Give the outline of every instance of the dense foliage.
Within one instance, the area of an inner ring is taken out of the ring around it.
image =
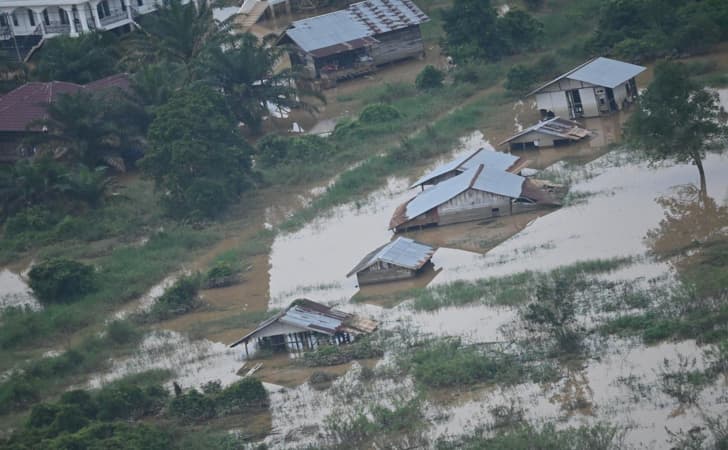
[[[156,110],[156,116],[149,129],[149,148],[140,164],[144,173],[154,179],[156,185],[163,193],[163,204],[170,214],[177,217],[212,217],[220,214],[230,204],[236,201],[241,193],[251,185],[251,173],[250,148],[237,131],[234,121],[222,95],[209,88],[199,87],[181,91]]]
[[[29,284],[38,300],[45,304],[69,302],[77,299],[94,289],[94,268],[76,261],[59,258],[44,261],[32,267],[29,273]]]
[[[611,0],[602,3],[595,34],[587,45],[594,52],[610,54],[633,61],[648,60],[656,57],[680,54],[691,54],[705,51],[717,42],[728,39],[728,3],[722,0],[709,0],[689,2],[678,0]]]
[[[516,54],[535,47],[543,33],[542,24],[527,13],[517,9],[513,9],[500,16],[489,0],[455,0],[452,7],[442,12],[443,26],[446,35],[444,45],[448,52],[459,62],[474,58],[477,59],[498,60],[505,56]]]
[[[157,299],[149,311],[141,316],[142,321],[158,321],[167,319],[177,315],[183,314],[192,310],[199,306],[200,302],[198,294],[200,286],[200,277],[195,274],[190,276],[184,276],[177,280],[173,285],[166,289],[162,295]]]
[[[271,134],[264,137],[258,142],[257,149],[257,160],[263,167],[269,167],[284,164],[318,163],[327,159],[334,154],[335,150],[330,140],[316,135],[309,135],[293,137],[286,137],[275,134]]]
[[[169,404],[167,412],[170,416],[178,419],[184,423],[198,422],[217,417],[235,414],[240,414],[265,407],[268,403],[268,395],[261,382],[257,379],[248,377],[238,381],[223,389],[216,383],[209,383],[203,387],[203,392],[193,389],[172,399]]]
[[[44,81],[64,81],[85,84],[118,72],[116,67],[119,56],[118,45],[114,33],[91,32],[76,37],[60,36],[46,40],[41,50],[37,63],[31,73],[34,78]]]
[[[431,65],[427,65],[418,75],[415,81],[416,87],[420,90],[427,90],[442,87],[445,76],[443,72]]]

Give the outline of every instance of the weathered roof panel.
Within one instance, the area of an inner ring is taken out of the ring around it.
[[[407,219],[411,219],[425,213],[430,210],[451,199],[469,188],[471,182],[477,170],[477,166],[461,174],[441,182],[432,187],[421,192],[406,204],[405,215]]]
[[[521,196],[522,188],[525,178],[518,175],[500,170],[483,167],[482,171],[475,177],[472,184],[472,188],[486,192],[513,198],[517,198]]]
[[[539,122],[529,127],[501,142],[499,145],[502,145],[533,132],[537,132],[545,134],[575,141],[583,138],[589,135],[589,131],[581,127],[579,123],[557,117]]]
[[[400,237],[370,253],[346,275],[348,277],[365,269],[378,261],[382,261],[412,270],[418,270],[430,259],[437,249],[409,238]]]
[[[322,15],[294,21],[286,33],[301,49],[320,57],[370,45],[377,42],[376,35],[420,24],[430,19],[410,0],[368,0],[352,4],[349,8]]]

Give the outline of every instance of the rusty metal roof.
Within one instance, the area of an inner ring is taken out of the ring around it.
[[[317,57],[321,57],[354,49],[377,43],[376,36],[380,34],[423,23],[429,19],[411,0],[369,0],[353,4],[347,9],[305,19],[294,21],[286,32],[287,36],[303,50]]]
[[[376,322],[362,319],[356,316],[307,299],[297,299],[286,310],[281,312],[261,323],[252,331],[231,345],[233,347],[248,341],[259,334],[264,334],[265,329],[277,323],[293,326],[304,331],[311,331],[329,335],[333,335],[344,330],[350,332],[372,332],[367,330],[376,329]]]
[[[636,76],[645,70],[645,67],[632,64],[604,57],[596,57],[584,63],[535,89],[526,95],[527,97],[535,94],[545,88],[565,78],[584,82],[603,87],[613,88]]]
[[[528,162],[522,158],[506,153],[481,148],[469,154],[463,156],[436,168],[423,176],[409,187],[412,188],[425,184],[438,177],[452,171],[462,172],[482,164],[487,168],[497,170],[513,172],[521,170]]]
[[[378,261],[382,261],[391,264],[406,268],[412,270],[418,270],[429,260],[437,249],[409,238],[399,237],[398,238],[378,248],[369,254],[346,275],[348,277],[369,267]]]
[[[537,123],[510,137],[499,144],[502,145],[529,133],[536,132],[576,141],[590,135],[589,131],[581,127],[579,123],[561,118],[557,116],[551,119]]]

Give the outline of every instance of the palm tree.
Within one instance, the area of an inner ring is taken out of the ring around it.
[[[93,167],[104,164],[114,167],[121,171],[125,171],[125,164],[122,158],[126,150],[135,145],[138,134],[130,117],[131,113],[125,112],[129,105],[118,98],[110,95],[102,97],[83,92],[72,95],[61,95],[47,109],[48,118],[30,125],[34,127],[43,127],[44,133],[35,133],[31,139],[40,145],[41,150],[51,150],[54,156]]]
[[[301,99],[303,96],[314,97],[323,101],[323,96],[318,92],[297,88],[294,81],[297,75],[290,69],[274,72],[274,68],[281,55],[281,50],[259,42],[255,36],[247,34],[231,36],[221,45],[208,48],[200,65],[202,81],[222,92],[235,116],[255,132],[259,131],[264,116],[269,115],[269,107],[284,109],[299,108],[312,112],[318,110],[315,106]]]
[[[46,42],[37,57],[38,61],[36,66],[32,73],[32,77],[45,81],[64,81],[84,84],[115,73],[119,54],[116,39],[112,33],[99,33],[95,32],[83,34],[77,37],[59,36]]]
[[[205,1],[200,1],[199,5],[193,2],[183,5],[180,0],[171,0],[166,6],[160,8],[156,14],[147,15],[142,19],[140,31],[129,36],[126,44],[127,48],[126,63],[146,64],[164,61],[179,65],[185,69],[187,81],[191,79],[192,69],[196,62],[211,42],[215,41],[221,30],[213,19],[212,12]]]

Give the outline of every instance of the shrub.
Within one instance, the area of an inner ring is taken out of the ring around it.
[[[45,304],[62,303],[73,301],[90,292],[94,289],[94,271],[92,267],[79,262],[61,258],[54,258],[42,262],[31,269],[29,273],[29,284],[39,301]]]
[[[165,320],[176,315],[183,314],[192,310],[198,307],[200,303],[198,296],[198,292],[200,287],[200,280],[198,276],[184,276],[179,279],[160,296],[156,301],[149,312],[141,316],[141,321],[156,321]]]
[[[176,397],[168,404],[167,414],[180,420],[184,423],[191,423],[209,419],[215,417],[242,413],[252,408],[266,406],[268,401],[268,395],[260,380],[253,378],[245,378],[236,382],[224,389],[220,389],[219,382],[205,385],[202,393],[194,389]]]
[[[274,134],[270,134],[262,138],[258,143],[257,147],[258,161],[262,165],[268,167],[273,167],[284,163],[311,162],[319,162],[324,160],[334,153],[334,148],[328,140],[320,136],[310,135],[291,137],[287,137]]]
[[[443,72],[431,65],[427,65],[416,77],[415,84],[418,90],[429,90],[442,87],[445,76]]]
[[[215,401],[211,397],[199,392],[195,388],[188,392],[174,398],[170,401],[167,412],[170,416],[180,419],[184,423],[189,423],[207,420],[216,416],[216,412]]]
[[[140,336],[139,330],[128,320],[114,320],[107,325],[107,330],[106,330],[109,340],[114,343],[120,345],[135,342]]]
[[[364,123],[383,123],[398,119],[401,115],[399,111],[393,106],[381,103],[375,103],[365,107],[360,114],[359,120]]]

